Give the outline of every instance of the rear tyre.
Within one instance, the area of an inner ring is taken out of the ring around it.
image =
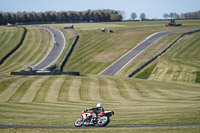
[[[109,117],[105,116],[101,116],[103,117],[99,117],[97,120],[97,126],[100,127],[106,126],[110,121]]]
[[[81,120],[80,118],[76,120],[74,124],[76,128],[77,127],[81,127],[82,126],[84,122],[82,118]]]

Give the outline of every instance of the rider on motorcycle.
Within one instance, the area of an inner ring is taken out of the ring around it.
[[[102,104],[98,103],[96,106],[96,107],[84,110],[83,112],[82,110],[81,118],[77,119],[74,124],[76,126],[74,127],[89,126],[96,126],[101,127],[106,126],[110,121],[110,117],[115,114],[114,113],[113,111],[104,111],[103,106],[102,108]]]
[[[103,112],[104,112],[104,110],[102,106],[102,104],[98,103],[95,108],[86,109],[85,111],[88,112],[88,110],[91,110],[94,114],[95,112],[96,117],[93,119],[96,119],[98,115],[99,114]],[[91,119],[90,116],[88,116],[85,121],[89,121],[87,120]]]
[[[95,108],[91,108],[88,110],[91,110],[97,115],[103,112],[104,112],[104,110],[102,106],[102,104],[98,103]]]

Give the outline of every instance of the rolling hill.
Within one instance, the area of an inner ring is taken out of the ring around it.
[[[50,33],[43,29],[27,26],[28,32],[22,47],[6,60],[4,64],[0,66],[0,124],[5,125],[46,125],[73,126],[74,121],[80,116],[82,110],[95,106],[98,102],[102,103],[105,110],[114,110],[115,114],[111,119],[110,125],[134,125],[189,124],[200,124],[200,103],[200,84],[195,83],[195,72],[199,72],[198,47],[199,33],[186,36],[175,45],[170,51],[147,67],[144,71],[150,71],[148,78],[144,79],[134,78],[126,78],[129,73],[165,47],[179,35],[179,33],[166,36],[156,42],[143,53],[135,59],[123,69],[115,77],[107,76],[101,76],[97,74],[148,36],[156,32],[164,30],[170,30],[180,28],[200,28],[199,21],[181,21],[184,27],[163,27],[164,22],[132,22],[110,23],[81,23],[74,24],[75,29],[68,30],[64,29],[65,24],[57,24],[49,25],[61,30],[65,36],[66,40],[66,46],[63,53],[56,63],[59,65],[74,38],[74,34],[79,34],[80,38],[70,58],[64,68],[64,71],[77,71],[81,72],[81,76],[76,77],[63,75],[61,76],[12,76],[8,75],[8,71],[18,71],[22,69],[23,65],[33,65],[42,59],[48,52],[52,45],[52,38]],[[176,130],[193,131],[199,131],[199,126],[191,126],[191,128],[183,127],[184,128],[167,127],[155,130],[159,131],[165,130],[169,133],[172,129]],[[68,132],[73,131],[69,129],[62,130],[58,129],[50,130],[52,129],[35,129],[31,132],[51,132],[55,131]],[[115,33],[101,33],[101,27],[112,29]],[[141,128],[139,129],[131,129],[133,130],[154,132],[155,128]],[[119,132],[123,130],[107,129],[95,130],[95,132],[108,131]],[[0,132],[11,131],[31,131],[20,129],[2,129]],[[82,131],[90,132],[94,129],[85,129],[81,130],[74,130],[74,132]],[[175,80],[175,78],[167,78],[166,75],[173,77],[177,76],[179,80]],[[129,128],[124,131],[131,132]],[[4,42],[0,40],[0,45]],[[16,34],[13,29],[12,33]]]

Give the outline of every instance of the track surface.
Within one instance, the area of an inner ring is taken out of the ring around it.
[[[99,74],[102,75],[108,75],[113,76],[124,67],[137,56],[142,53],[145,49],[152,45],[155,41],[164,36],[171,33],[184,32],[192,31],[193,30],[197,30],[195,29],[185,29],[181,30],[176,30],[164,31],[153,34],[145,39],[144,41],[139,44],[131,50],[116,61]]]
[[[54,28],[50,27],[41,27],[46,29],[48,30],[52,33],[53,37],[54,44],[51,50],[45,58],[40,62],[34,66],[35,71],[36,70],[41,69],[43,69],[47,67],[56,61],[61,54],[65,46],[65,40],[64,36],[61,31],[58,30]]]
[[[91,128],[129,128],[144,127],[177,127],[192,126],[200,126],[200,124],[173,124],[171,125],[135,125],[119,126],[114,126],[98,127],[89,126],[87,127],[82,127],[66,126],[31,126],[15,125],[0,125],[0,128],[35,128],[50,129],[76,129]]]

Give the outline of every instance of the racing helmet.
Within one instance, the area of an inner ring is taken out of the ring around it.
[[[102,107],[102,104],[99,103],[95,106],[98,107]]]

